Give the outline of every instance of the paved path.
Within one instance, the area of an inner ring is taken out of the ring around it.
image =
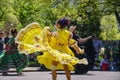
[[[72,80],[120,80],[120,72],[115,72],[105,71],[107,72],[101,71],[89,71],[87,74],[83,75],[76,75],[72,73],[74,72],[71,72],[71,74]],[[51,77],[51,72],[49,71],[37,71],[35,72],[23,72],[25,73],[21,76],[17,76],[15,72],[9,72],[10,75],[8,76],[2,76],[0,72],[0,80],[52,80]],[[58,79],[56,80],[66,80],[66,78],[64,72],[65,71],[58,71]]]

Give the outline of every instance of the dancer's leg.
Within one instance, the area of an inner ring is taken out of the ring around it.
[[[64,69],[66,74],[67,80],[71,80],[70,70],[68,69],[68,65],[64,64],[63,67],[64,65]]]
[[[57,76],[56,69],[56,65],[57,67],[58,62],[54,61],[52,61],[51,72],[52,70],[52,80],[56,80]]]

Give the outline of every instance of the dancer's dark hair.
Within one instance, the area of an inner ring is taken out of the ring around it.
[[[66,19],[67,18],[63,18],[61,19],[60,19],[55,23],[59,24],[61,29],[62,29],[69,25],[70,24],[70,20]]]

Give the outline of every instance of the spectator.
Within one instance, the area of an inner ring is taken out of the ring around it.
[[[109,63],[107,57],[107,55],[103,55],[103,58],[100,62],[100,66],[101,70],[106,71],[110,70],[109,69]]]
[[[112,53],[113,65],[115,66],[113,66],[115,70],[118,70],[118,66],[119,58],[119,51],[117,43],[114,43],[112,49]]]
[[[5,32],[4,42],[6,45],[9,40],[11,38],[9,36],[9,32]]]
[[[4,39],[3,41],[4,33],[2,32],[0,32],[0,55],[3,50],[4,48]]]
[[[104,54],[107,55],[107,58],[110,62],[111,56],[111,48],[112,46],[110,40],[106,40],[104,46],[105,49]]]
[[[98,61],[99,55],[102,45],[102,41],[100,40],[98,35],[96,35],[96,37],[95,35],[93,39],[93,43],[96,53],[96,55],[95,60]]]

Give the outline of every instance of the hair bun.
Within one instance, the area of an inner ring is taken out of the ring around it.
[[[17,33],[17,29],[13,28],[11,29],[10,30],[12,35],[15,33]]]
[[[66,19],[67,18],[64,18],[60,19],[56,22],[60,25],[61,29],[69,25],[70,24],[70,20]]]
[[[68,26],[70,24],[70,20],[66,19],[67,18],[63,18],[62,17],[61,22],[64,26]]]

